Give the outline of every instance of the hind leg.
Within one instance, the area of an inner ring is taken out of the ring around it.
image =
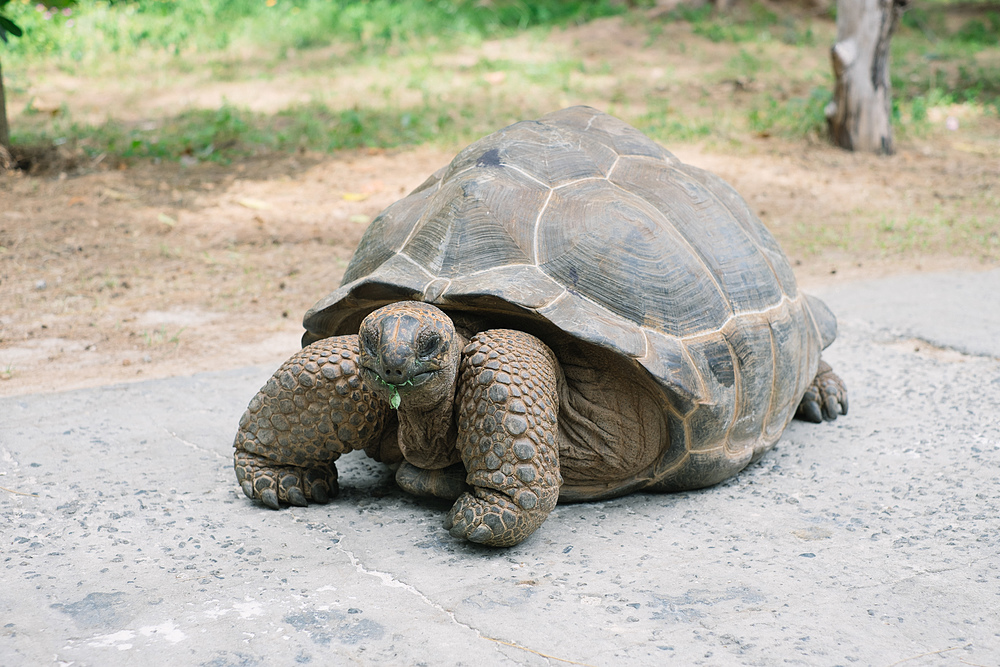
[[[830,421],[836,419],[838,415],[846,415],[848,411],[848,397],[846,388],[843,382],[826,362],[820,360],[816,377],[807,389],[800,402],[795,416],[800,419],[820,424],[824,419]]]
[[[336,460],[343,453],[362,448],[379,460],[378,451],[394,449],[382,441],[395,435],[395,428],[386,428],[392,412],[389,406],[366,385],[358,373],[358,348],[357,335],[324,339],[306,347],[284,363],[251,401],[241,420],[235,440],[234,468],[244,494],[277,510],[283,502],[304,507],[310,501],[325,503],[338,492]]]

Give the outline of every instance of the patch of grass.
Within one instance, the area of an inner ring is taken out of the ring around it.
[[[905,120],[908,110],[912,122],[921,122],[926,116],[926,110],[938,105],[972,103],[1000,114],[1000,66],[995,55],[995,49],[1000,43],[1000,13],[989,12],[965,21],[956,28],[949,28],[945,7],[931,5],[906,12],[891,45],[892,57],[891,75],[894,95]]]
[[[767,93],[756,100],[748,114],[748,126],[751,131],[762,136],[776,136],[799,137],[810,135],[820,135],[826,131],[825,108],[832,98],[831,90],[824,88],[814,88],[807,97],[791,97],[782,101]]]
[[[817,220],[811,220],[807,222],[798,222],[790,236],[788,245],[789,251],[795,254],[801,253],[812,256],[819,255],[828,250],[833,249],[850,252],[856,249],[857,241],[853,227],[849,224],[844,227],[830,226],[826,224],[817,224]]]
[[[718,131],[719,124],[718,119],[707,116],[692,118],[677,113],[668,108],[662,110],[650,111],[635,120],[635,126],[655,140],[667,144],[672,141],[692,141],[710,137]]]
[[[964,23],[954,35],[954,39],[961,42],[987,47],[996,46],[1000,41],[1000,15],[996,12],[989,12],[981,19],[972,19]]]
[[[300,149],[327,151],[363,147],[388,147],[425,142],[453,125],[454,116],[443,109],[425,108],[394,110],[351,109],[335,111],[320,102],[294,107],[269,115],[225,105],[215,110],[192,110],[154,124],[149,123],[128,125],[112,120],[97,126],[61,119],[28,128],[23,122],[12,135],[12,142],[25,145],[61,143],[83,151],[92,158],[103,153],[125,159],[140,158],[178,159],[182,158],[227,163],[234,159],[270,151],[292,151]]]
[[[872,244],[883,255],[898,255],[928,253],[947,253],[994,261],[1000,258],[1000,217],[995,214],[960,214],[938,208],[932,210],[898,216],[883,216],[869,223],[869,231]]]
[[[179,345],[181,335],[186,328],[185,326],[172,335],[168,333],[167,327],[160,327],[152,331],[146,331],[141,334],[147,347],[154,347],[166,344]]]
[[[360,0],[283,0],[279,2],[236,0],[140,0],[126,1],[82,0],[68,15],[40,12],[29,2],[12,2],[6,11],[25,30],[25,38],[8,44],[13,59],[56,55],[72,62],[95,60],[111,54],[126,55],[145,48],[179,55],[194,50],[201,52],[223,51],[249,45],[261,45],[281,54],[289,48],[300,49],[339,44],[346,45],[349,53],[382,52],[388,49],[404,49],[421,40],[423,49],[431,42],[477,40],[534,27],[547,27],[583,22],[599,17],[625,13],[627,6],[607,0],[540,0],[532,3],[521,0]]]
[[[681,7],[670,14],[673,19],[686,21],[691,24],[693,33],[715,42],[728,42],[737,43],[778,41],[793,45],[812,45],[816,40],[809,22],[788,15],[781,17],[766,6],[759,2],[752,2],[748,7],[738,6],[724,13],[717,13],[709,3],[698,7]]]
[[[825,224],[815,220],[801,221],[780,240],[791,254],[820,255],[831,250],[862,256],[900,257],[926,255],[956,255],[976,260],[995,261],[1000,260],[1000,216],[994,213],[971,212],[938,205],[911,212],[877,213],[867,209],[858,209],[842,224]],[[978,202],[988,209],[989,201]]]

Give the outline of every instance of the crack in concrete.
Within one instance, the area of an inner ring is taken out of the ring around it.
[[[322,526],[335,536],[334,548],[348,558],[355,569],[361,574],[377,578],[386,586],[402,589],[414,595],[427,605],[448,617],[453,623],[474,633],[478,639],[494,642],[497,641],[482,634],[478,629],[459,620],[454,613],[434,601],[416,587],[398,579],[390,573],[366,567],[354,553],[343,545],[346,536],[338,530],[334,529],[324,522],[311,522]],[[495,650],[508,659],[512,659],[498,647],[494,646]],[[293,521],[302,523],[306,521],[292,514]],[[514,660],[519,664],[524,664]]]
[[[210,454],[222,460],[229,461],[230,457],[223,456],[217,452],[186,440],[177,435],[175,432],[164,429],[168,434],[187,446],[202,453]]]

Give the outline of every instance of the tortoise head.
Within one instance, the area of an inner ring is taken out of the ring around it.
[[[420,302],[406,301],[387,305],[369,314],[361,323],[359,332],[360,354],[360,365],[373,386],[382,393],[395,409],[401,402],[407,406],[428,408],[453,397],[455,381],[461,354],[461,342],[449,317],[437,307]]]

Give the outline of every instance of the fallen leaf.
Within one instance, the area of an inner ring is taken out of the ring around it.
[[[350,216],[349,220],[354,223],[361,224],[368,224],[371,219],[368,215],[359,214]]]
[[[160,213],[157,218],[159,222],[167,225],[172,228],[176,225],[176,220],[170,216],[163,213]]]
[[[250,198],[241,198],[236,200],[236,203],[246,208],[254,210],[269,210],[275,208],[269,203],[261,200]]]
[[[68,206],[84,205],[87,201],[85,197],[80,196],[76,196],[71,198],[68,203]]]
[[[362,193],[346,192],[342,194],[342,198],[346,201],[353,202],[358,202],[366,200],[370,195],[369,193]]]

